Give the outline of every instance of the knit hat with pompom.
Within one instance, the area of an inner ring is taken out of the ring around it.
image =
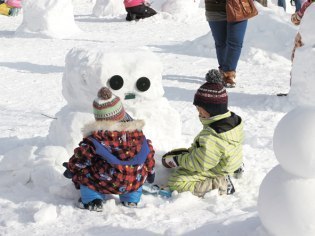
[[[211,116],[214,116],[225,113],[229,110],[227,109],[228,103],[228,96],[225,88],[222,81],[220,72],[215,69],[211,69],[206,75],[206,80],[207,82],[202,85],[197,91],[195,95],[193,104],[197,106],[201,107],[207,111]]]
[[[93,110],[94,116],[96,120],[118,121],[119,121],[123,120],[126,114],[126,113],[122,104],[120,100],[120,98],[115,95],[106,87],[102,87],[98,92],[97,96],[98,97],[94,99],[93,106]]]

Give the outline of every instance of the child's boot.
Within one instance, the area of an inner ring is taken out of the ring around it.
[[[85,204],[82,202],[81,197],[78,201],[78,207],[82,209],[86,209],[92,211],[102,212],[103,210],[103,200],[101,199],[95,199],[92,201]]]
[[[234,193],[235,191],[234,185],[233,184],[229,175],[226,176],[227,188],[227,195],[230,195]]]
[[[131,208],[136,208],[137,207],[137,203],[133,202],[121,202],[123,206]]]

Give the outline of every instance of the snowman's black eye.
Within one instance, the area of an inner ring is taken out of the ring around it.
[[[150,80],[146,77],[142,77],[138,79],[136,83],[136,86],[139,91],[143,92],[147,91],[150,87]]]
[[[123,78],[119,75],[115,75],[111,77],[108,82],[111,89],[116,90],[118,90],[122,88],[124,84],[124,82]]]

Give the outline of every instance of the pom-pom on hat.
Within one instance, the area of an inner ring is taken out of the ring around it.
[[[207,82],[202,85],[197,91],[194,97],[193,105],[201,107],[204,109],[212,116],[216,116],[217,115],[226,113],[228,110],[227,105],[228,107],[228,96],[225,88],[222,81],[220,72],[216,69],[212,69],[206,74],[206,78]]]
[[[94,99],[93,104],[93,110],[94,116],[96,120],[118,121],[119,121],[123,120],[126,114],[126,113],[122,104],[120,100],[120,98],[115,95],[106,87],[103,87],[98,91],[97,98]]]

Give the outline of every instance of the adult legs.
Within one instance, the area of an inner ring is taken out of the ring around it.
[[[278,5],[279,7],[283,7],[285,12],[286,10],[286,1],[284,0],[278,0]]]
[[[208,21],[209,24],[215,44],[217,59],[219,66],[220,70],[221,69],[225,67],[226,44],[227,36],[227,22],[225,21]]]
[[[209,21],[209,26],[210,26],[215,43],[217,58],[219,64],[219,68],[223,73],[223,79],[227,87],[235,87],[235,77],[236,77],[235,73],[238,62],[241,52],[243,44],[245,34],[247,26],[247,20],[244,21],[236,22],[231,23],[226,21]]]
[[[299,11],[301,8],[301,4],[302,6],[301,1],[302,0],[294,0],[295,6],[295,12]]]
[[[231,71],[236,71],[237,66],[239,58],[240,58],[244,38],[247,26],[247,20],[243,21],[230,23],[227,23],[227,40],[226,45],[227,43],[225,54],[225,62],[223,68],[222,68],[224,72]]]

